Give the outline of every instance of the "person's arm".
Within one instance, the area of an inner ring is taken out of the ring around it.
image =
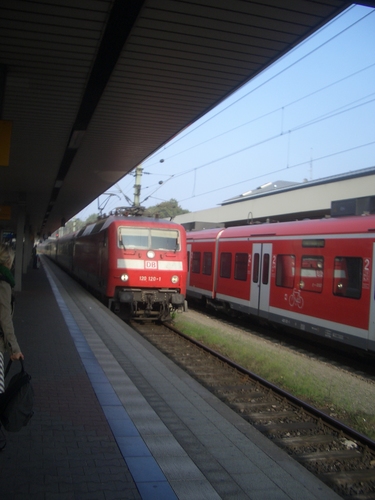
[[[14,329],[12,317],[11,294],[11,288],[9,284],[4,282],[0,282],[0,325],[3,332],[5,349],[8,351],[10,356],[12,360],[24,358],[20,348],[18,344]]]

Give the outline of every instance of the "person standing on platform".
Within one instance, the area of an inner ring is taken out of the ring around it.
[[[39,257],[37,253],[37,245],[34,245],[32,252],[32,255],[33,269],[38,269],[39,267]]]
[[[24,358],[19,346],[15,335],[12,317],[13,315],[13,300],[12,289],[15,284],[14,278],[11,270],[14,259],[14,251],[7,244],[0,244],[0,394],[4,392],[5,388],[4,373],[4,353],[8,352],[11,360],[13,361]],[[0,451],[5,448],[6,442],[5,436],[0,426]]]

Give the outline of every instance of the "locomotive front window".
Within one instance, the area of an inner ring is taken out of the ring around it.
[[[149,249],[149,229],[145,228],[127,227],[128,228],[122,227],[118,229],[120,237],[119,239],[120,245],[126,249]]]
[[[180,241],[179,232],[175,230],[151,229],[147,228],[127,227],[121,227],[119,230],[119,246],[128,249],[148,249],[170,251],[176,251],[180,250]]]
[[[179,231],[175,230],[151,229],[150,232],[151,240],[151,244],[150,248],[154,250],[161,250],[176,251],[180,250],[180,244]]]

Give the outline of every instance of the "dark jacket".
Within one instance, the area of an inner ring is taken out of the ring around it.
[[[15,335],[12,317],[13,316],[13,312],[12,289],[10,284],[4,280],[2,275],[0,273],[0,352],[5,353],[7,350],[9,354],[21,351]]]

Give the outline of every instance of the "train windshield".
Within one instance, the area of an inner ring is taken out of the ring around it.
[[[131,227],[119,227],[119,246],[126,249],[147,249],[171,251],[176,251],[180,250],[180,238],[179,231],[166,229],[155,229]]]

